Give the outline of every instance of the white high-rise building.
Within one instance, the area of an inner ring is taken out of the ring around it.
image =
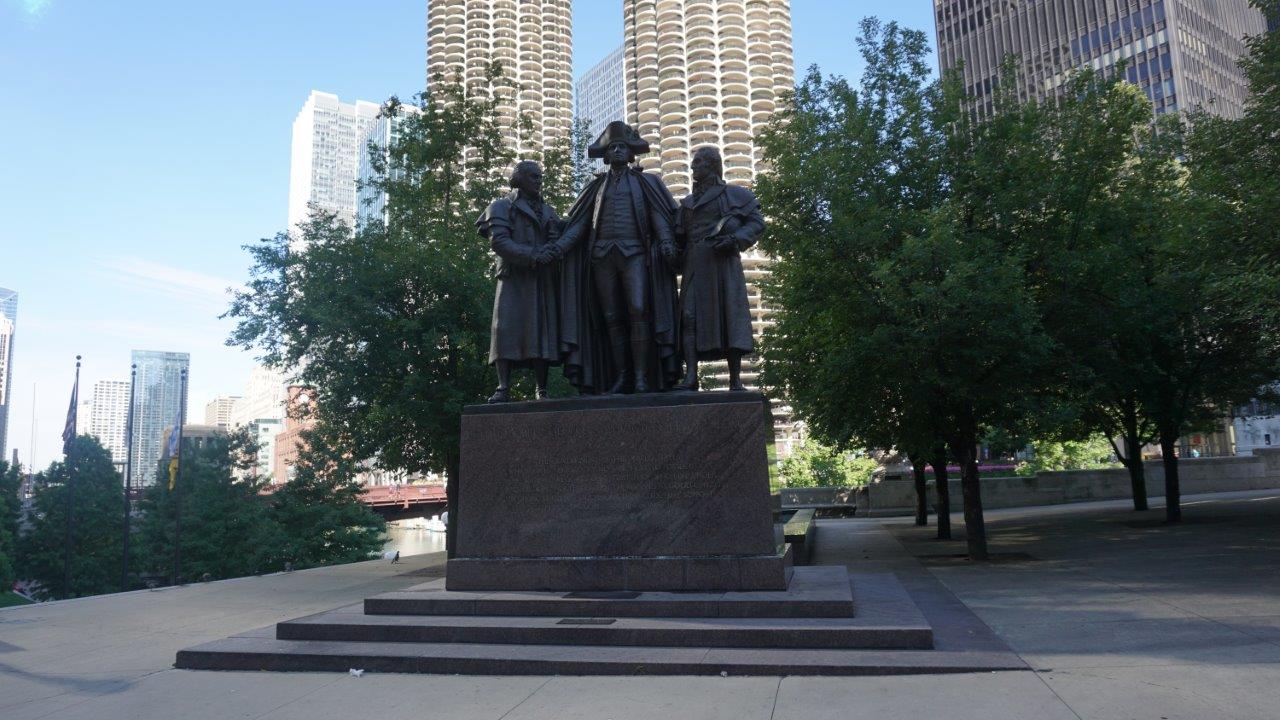
[[[13,345],[16,326],[17,292],[0,287],[0,460],[7,459],[7,438],[8,418],[11,406],[12,388]]]
[[[449,81],[459,76],[471,87],[482,89],[489,87],[484,77],[486,63],[496,61],[502,63],[504,74],[519,87],[499,109],[508,141],[520,157],[528,157],[568,134],[571,128],[573,105],[571,0],[428,0],[427,35],[427,88],[437,75]],[[521,138],[516,122],[518,111],[526,112],[533,121],[532,138]]]
[[[723,160],[725,181],[750,188],[762,166],[762,151],[754,142],[788,91],[795,87],[789,0],[623,0],[626,119],[651,145],[651,152],[639,159],[644,169],[658,171],[678,201],[691,191],[691,154],[703,145],[719,147]],[[760,281],[767,275],[770,259],[755,247],[743,253],[742,262],[747,279],[753,326],[757,338],[771,323],[771,310],[762,303]],[[790,418],[790,408],[775,404],[775,432],[779,454],[785,457],[798,440],[799,428]],[[744,361],[743,382],[753,386],[757,376],[755,363]],[[727,369],[722,363],[713,371],[727,379]]]
[[[336,95],[313,90],[293,123],[288,214],[288,223],[291,232],[308,217],[309,205],[334,213],[351,227],[355,226],[357,203],[356,181],[360,155],[365,151],[363,140],[376,120],[380,108],[378,104],[359,100],[353,104],[341,102]]]
[[[126,460],[126,436],[129,407],[130,384],[128,380],[98,380],[93,385],[89,411],[87,417],[87,434],[95,437],[111,453],[113,464],[123,471]]]
[[[261,479],[268,478],[272,472],[276,438],[284,428],[284,420],[263,418],[250,422],[247,426],[248,431],[257,444],[257,453],[252,471],[255,477]],[[278,479],[272,478],[273,485]]]
[[[234,412],[235,405],[241,400],[241,396],[219,396],[206,404],[204,420],[205,424],[227,432],[232,426],[232,416]]]
[[[586,122],[589,135],[593,139],[601,134],[610,122],[617,120],[626,120],[627,114],[623,52],[623,48],[619,47],[582,75],[576,84],[575,101],[575,120]],[[603,160],[597,160],[597,165],[603,165]]]
[[[265,366],[254,366],[243,393],[233,407],[230,414],[230,423],[233,428],[246,426],[259,419],[284,420],[287,396],[285,375],[281,371]]]

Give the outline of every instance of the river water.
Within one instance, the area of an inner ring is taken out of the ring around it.
[[[392,551],[399,550],[402,556],[414,555],[435,552],[445,551],[445,533],[418,529],[405,528],[396,523],[389,523],[388,528],[388,538],[383,551]]]

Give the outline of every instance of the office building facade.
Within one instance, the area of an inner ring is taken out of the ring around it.
[[[241,400],[241,396],[219,396],[206,404],[204,418],[204,424],[226,431],[232,429],[232,418],[234,414],[236,404]]]
[[[126,442],[130,389],[128,380],[97,380],[92,387],[89,412],[82,422],[88,421],[84,432],[94,437],[111,453],[113,463],[122,473],[126,462]]]
[[[381,179],[375,169],[372,153],[375,148],[394,179],[398,171],[391,167],[389,150],[398,137],[405,118],[422,113],[415,105],[401,105],[397,117],[378,117],[363,138],[361,144],[367,150],[360,154],[357,177],[357,224],[363,226],[376,219],[384,223],[388,222],[386,193],[373,184]]]
[[[363,141],[376,120],[380,109],[379,104],[363,101],[344,103],[335,95],[313,90],[293,123],[288,211],[288,224],[291,233],[308,218],[310,206],[335,214],[351,227],[355,227],[357,207],[356,181],[361,153],[365,151]]]
[[[187,400],[181,374],[189,370],[190,358],[188,353],[176,352],[133,350],[132,362],[136,367],[133,410],[134,415],[132,482],[135,487],[149,486],[156,481],[156,469],[162,454],[164,432],[175,425],[181,415],[186,416]]]
[[[244,391],[232,408],[230,416],[232,427],[244,427],[257,420],[266,419],[284,421],[286,405],[286,381],[284,372],[262,365],[253,368],[246,383]]]
[[[12,377],[18,296],[16,291],[0,287],[0,460],[9,455],[7,442],[9,419],[13,391]]]
[[[623,47],[619,47],[577,80],[574,101],[574,120],[585,122],[590,138],[598,137],[609,123],[615,120],[625,120],[627,115],[625,71],[623,57]],[[597,165],[603,165],[602,161],[597,160]]]
[[[1246,51],[1245,38],[1265,31],[1264,16],[1245,0],[1071,0],[1060,2],[1007,3],[994,0],[934,0],[939,66],[944,71],[959,69],[965,89],[979,118],[992,113],[1001,63],[1007,55],[1018,58],[1015,86],[1020,100],[1052,98],[1064,92],[1073,72],[1088,66],[1109,77],[1119,71],[1147,94],[1156,115],[1179,110],[1201,109],[1219,116],[1236,119],[1242,114],[1248,86],[1236,62]]]
[[[431,88],[436,76],[448,81],[460,76],[470,87],[486,91],[490,86],[484,77],[486,64],[500,61],[504,74],[516,87],[500,95],[499,114],[506,140],[521,158],[531,157],[571,131],[573,105],[571,0],[429,0],[427,22],[427,88]],[[531,117],[533,128],[530,137],[523,137],[516,122],[521,111]]]

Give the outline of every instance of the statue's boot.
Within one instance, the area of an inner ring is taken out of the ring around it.
[[[605,394],[619,394],[624,392],[630,381],[630,376],[628,372],[628,340],[625,325],[608,325],[608,334],[610,339],[611,355],[617,374],[614,384],[607,390]]]
[[[495,363],[497,373],[499,381],[498,387],[495,391],[489,398],[487,402],[492,404],[509,402],[510,398],[509,385],[511,369],[511,361],[498,359]]]
[[[549,365],[547,361],[543,360],[539,360],[534,362],[535,382],[535,399],[542,400],[549,398],[548,387],[548,377]]]
[[[631,349],[634,371],[634,393],[646,393],[650,391],[648,386],[647,379],[648,364],[650,353],[649,322],[632,322],[631,327]]]
[[[686,373],[683,381],[674,387],[679,391],[692,391],[696,392],[699,388],[697,369],[696,340],[694,335],[685,333],[683,337],[683,351],[686,367]]]
[[[741,367],[741,354],[730,351],[727,357],[727,361],[729,372],[729,391],[745,391],[746,387],[741,381],[740,377]]]

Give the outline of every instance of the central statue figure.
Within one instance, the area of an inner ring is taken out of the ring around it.
[[[649,152],[649,144],[626,123],[614,120],[588,149],[590,158],[603,158],[609,167],[589,183],[568,213],[566,228],[556,245],[564,260],[561,279],[561,353],[566,377],[584,394],[661,391],[673,387],[680,374],[677,322],[678,302],[674,267],[677,255],[673,232],[676,203],[660,177],[632,166],[637,155]]]

